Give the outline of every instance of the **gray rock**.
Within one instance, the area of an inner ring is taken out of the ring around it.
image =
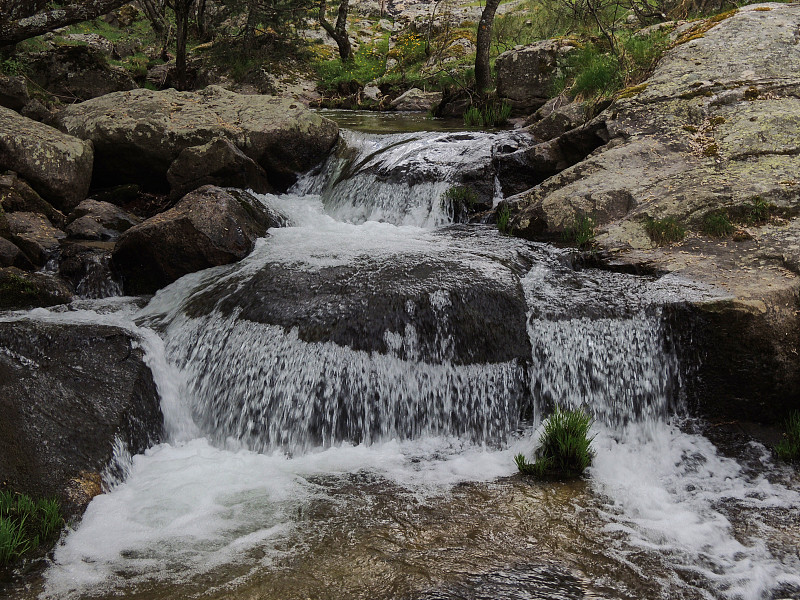
[[[206,144],[185,149],[181,153],[170,166],[167,175],[171,190],[170,196],[176,199],[197,188],[208,184],[223,187],[233,187],[252,190],[258,193],[268,193],[273,191],[268,181],[267,175],[261,167],[225,138],[217,138]]]
[[[115,446],[120,445],[132,454],[140,453],[161,439],[163,423],[157,391],[150,371],[143,361],[143,352],[132,335],[123,329],[104,325],[71,325],[19,320],[0,323],[0,410],[3,416],[0,426],[0,478],[11,489],[37,497],[58,497],[68,517],[81,515],[92,496],[101,492],[101,473],[111,467]]]
[[[27,273],[13,266],[0,269],[0,310],[30,309],[35,307],[50,306],[68,303],[72,300],[72,292],[61,279],[51,273],[38,272],[34,273]],[[1,383],[4,377],[0,377]]]
[[[0,267],[16,267],[25,271],[33,270],[34,267],[22,251],[15,245],[7,239],[0,237]]]
[[[541,106],[550,98],[555,81],[564,66],[570,53],[576,49],[566,40],[546,40],[521,48],[516,48],[503,53],[496,59],[497,79],[497,96],[508,100],[517,111],[532,112]]]
[[[92,144],[61,132],[53,128],[19,115],[8,109],[0,108],[0,169],[13,171],[23,178],[44,198],[63,211],[70,210],[85,198],[91,181],[93,154]]]
[[[410,111],[425,112],[429,111],[442,100],[442,96],[441,92],[425,92],[417,88],[412,88],[391,102],[390,106],[396,110],[401,111]]]
[[[370,100],[377,102],[382,95],[380,88],[374,85],[368,85],[364,87],[363,92],[364,97]]]
[[[66,39],[82,43],[105,54],[110,56],[114,49],[114,44],[106,38],[96,33],[90,33],[86,34],[67,34]]]
[[[16,111],[19,111],[29,102],[30,98],[24,77],[15,77],[0,75],[0,106]]]
[[[138,90],[113,94],[64,108],[59,115],[62,128],[71,134],[94,142],[96,148],[95,177],[99,184],[110,186],[132,181],[160,189],[167,189],[166,173],[173,161],[187,148],[207,143],[218,137],[226,138],[265,170],[274,188],[283,189],[295,181],[297,174],[306,171],[324,158],[338,139],[338,128],[335,123],[310,111],[295,101],[271,97],[239,95],[215,86],[211,86],[200,92],[190,92]]]
[[[27,212],[15,212],[7,215],[8,222],[12,240],[19,248],[23,250],[33,263],[41,267],[46,265],[49,260],[57,256],[60,245],[60,240],[66,237],[64,232],[53,227],[46,217],[40,214]]]
[[[37,99],[32,99],[19,111],[21,115],[44,124],[51,126],[56,126],[56,120],[55,113],[49,109]]]
[[[112,241],[117,239],[121,233],[140,223],[141,220],[124,210],[112,204],[92,199],[87,199],[80,203],[69,216],[66,232],[70,237],[83,240]]]
[[[130,294],[152,293],[188,273],[237,261],[249,254],[257,238],[264,235],[268,228],[281,224],[254,198],[245,192],[205,186],[187,195],[173,208],[157,215],[130,229],[122,235],[113,253],[113,264],[124,280],[125,291]]]
[[[66,219],[63,213],[54,208],[51,204],[41,198],[24,180],[19,178],[15,173],[11,172],[0,176],[0,204],[5,212],[31,212],[44,215],[55,227],[62,228],[66,223]]]

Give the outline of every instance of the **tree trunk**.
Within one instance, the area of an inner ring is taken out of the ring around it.
[[[192,0],[176,0],[174,5],[176,24],[176,69],[177,89],[182,90],[187,90],[186,53],[186,47],[188,35],[188,23]]]
[[[157,7],[153,1],[154,0],[140,0],[140,3],[155,33],[160,37],[164,35],[166,28],[163,10],[163,6]]]
[[[326,6],[327,0],[320,0],[319,17],[320,23],[323,28],[337,44],[342,62],[346,62],[352,58],[352,50],[346,28],[347,24],[347,18],[349,7],[349,0],[341,0],[338,13],[337,21],[335,26],[331,25],[327,20],[326,15]]]
[[[476,44],[475,74],[476,84],[476,92],[481,93],[492,87],[492,82],[489,58],[492,28],[495,14],[501,0],[487,0],[486,5],[482,13],[478,28]]]
[[[80,4],[74,4],[42,12],[13,21],[5,22],[0,22],[0,47],[12,45],[25,40],[72,24],[94,19],[120,7],[130,0],[89,0]]]

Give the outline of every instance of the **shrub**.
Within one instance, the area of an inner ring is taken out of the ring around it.
[[[361,46],[350,61],[342,62],[339,58],[320,62],[315,66],[320,80],[320,85],[326,90],[336,90],[341,83],[347,84],[354,81],[361,86],[381,76],[385,72],[386,60],[386,50],[388,46],[388,38],[381,40],[374,44],[365,44]]]
[[[566,227],[562,236],[563,240],[567,243],[573,244],[581,248],[585,248],[589,246],[595,236],[595,226],[594,222],[590,217],[583,215],[578,215],[570,226]]]
[[[703,224],[703,231],[707,234],[713,237],[725,237],[731,235],[733,232],[734,228],[727,214],[722,211],[717,212],[713,212],[706,215]]]
[[[497,227],[500,232],[505,234],[510,232],[510,219],[511,215],[509,206],[507,204],[503,204],[500,208],[497,214]]]
[[[775,450],[776,455],[782,460],[787,461],[800,461],[800,412],[794,410],[789,416],[785,424],[786,431],[782,440],[776,445]]]
[[[14,493],[10,491],[1,491],[0,496],[0,566],[7,565],[33,551],[43,544],[53,541],[63,525],[59,504],[56,500],[48,500],[42,499],[35,501],[27,495]]]
[[[590,446],[593,438],[588,435],[593,421],[591,416],[580,410],[570,411],[562,411],[557,408],[544,425],[544,429],[539,441],[540,445],[537,451],[534,463],[528,463],[522,454],[516,455],[515,460],[521,473],[539,478],[558,477],[579,477],[591,463],[595,453]]]
[[[614,55],[601,52],[594,45],[588,44],[582,50],[578,51],[574,62],[575,80],[572,89],[574,93],[589,97],[606,96],[620,89],[622,85],[622,79],[620,70],[619,59]]]
[[[685,235],[685,228],[673,217],[669,217],[662,219],[654,219],[649,216],[645,223],[645,229],[649,237],[656,245],[661,246],[674,242],[681,241]]]

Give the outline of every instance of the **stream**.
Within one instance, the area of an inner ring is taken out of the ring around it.
[[[688,415],[686,394],[688,345],[671,309],[718,293],[673,276],[643,277],[580,267],[573,251],[503,236],[493,226],[456,224],[456,208],[443,199],[451,186],[471,184],[492,192],[491,149],[515,134],[433,130],[424,123],[360,127],[352,121],[335,155],[286,194],[258,197],[289,224],[271,231],[242,262],[187,275],[148,299],[118,297],[74,302],[70,307],[31,310],[24,318],[70,322],[103,322],[125,327],[139,336],[161,397],[168,441],[131,458],[121,446],[107,492],[93,499],[80,523],[63,536],[45,573],[19,597],[52,599],[114,598],[361,599],[759,599],[800,598],[800,480],[794,470],[774,463],[769,448],[741,437],[718,442],[704,422]],[[592,412],[595,459],[583,480],[537,483],[516,474],[515,453],[534,454],[543,419],[557,405]]]

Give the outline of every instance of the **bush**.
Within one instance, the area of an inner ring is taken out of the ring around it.
[[[588,247],[591,243],[595,236],[595,226],[594,222],[590,217],[583,215],[578,215],[571,226],[566,227],[561,238],[567,243],[572,244],[582,248]]]
[[[590,464],[595,454],[590,445],[593,439],[588,436],[593,421],[591,417],[582,411],[562,411],[557,408],[544,425],[544,430],[539,440],[540,446],[536,453],[536,458],[533,464],[527,462],[521,453],[514,458],[521,473],[539,478],[561,477],[579,477]]]
[[[734,228],[727,214],[722,211],[710,213],[705,216],[703,224],[703,231],[707,234],[713,237],[725,237],[731,235],[733,232]]]
[[[793,411],[785,423],[785,427],[786,431],[782,440],[776,445],[775,450],[776,455],[782,460],[787,461],[800,461],[800,412]]]
[[[316,65],[321,87],[330,91],[335,91],[341,83],[348,84],[354,81],[363,86],[381,76],[385,72],[386,60],[386,50],[388,46],[388,37],[373,45],[364,44],[358,50],[350,61],[342,62],[339,58],[321,62]]]
[[[10,491],[1,491],[0,496],[0,566],[8,565],[36,549],[41,545],[53,541],[63,525],[59,504],[56,500],[41,500],[35,501],[27,495],[14,493]]]
[[[685,228],[673,217],[669,217],[662,219],[654,219],[649,216],[645,223],[645,229],[649,237],[656,245],[661,246],[674,242],[681,241],[685,235]]]

